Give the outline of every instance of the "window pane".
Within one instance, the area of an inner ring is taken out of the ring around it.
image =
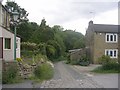
[[[5,38],[5,49],[11,49],[11,39],[9,38]]]
[[[114,50],[114,57],[116,57],[116,50]]]
[[[112,58],[113,54],[113,51],[110,51],[110,55]]]
[[[106,51],[106,55],[108,56],[109,55],[109,51]]]
[[[113,35],[110,35],[110,41],[113,41]]]
[[[107,41],[109,41],[109,35],[107,35]]]
[[[116,41],[116,35],[114,35],[114,41]]]

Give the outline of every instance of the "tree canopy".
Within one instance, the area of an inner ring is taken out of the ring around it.
[[[28,42],[35,43],[39,45],[40,52],[46,54],[50,59],[57,58],[63,55],[67,52],[69,51],[67,50],[75,49],[84,48],[85,46],[85,39],[84,35],[78,32],[76,32],[72,30],[64,30],[63,27],[59,26],[60,25],[56,25],[52,27],[51,27],[45,23],[43,22],[47,22],[44,20],[46,19],[42,20],[40,25],[37,24],[33,22],[26,22],[22,24],[18,27],[18,33],[22,38],[22,42]]]
[[[28,46],[31,43],[35,43],[37,48],[39,49],[37,50],[41,52],[41,54],[47,54],[45,55],[51,59],[56,58],[58,58],[63,55],[67,52],[69,51],[67,50],[73,49],[84,48],[85,46],[85,39],[84,35],[78,32],[76,32],[72,30],[65,30],[62,26],[58,25],[53,25],[55,26],[51,27],[45,23],[48,22],[45,19],[45,18],[41,20],[41,23],[39,25],[35,22],[33,22],[25,21],[26,16],[28,15],[27,11],[23,8],[19,7],[17,3],[13,2],[7,2],[6,7],[11,10],[17,10],[21,16],[20,17],[21,19],[22,17],[24,21],[17,26],[17,34],[22,38],[22,42],[29,42],[29,44],[27,44]],[[26,45],[26,44],[24,44],[22,45]],[[12,31],[12,28],[11,29]]]

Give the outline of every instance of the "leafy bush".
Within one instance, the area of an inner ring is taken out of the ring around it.
[[[48,58],[53,59],[55,57],[56,49],[51,45],[47,45],[46,48],[46,54]]]
[[[39,43],[38,46],[38,50],[42,55],[46,55],[46,43]]]
[[[14,79],[16,78],[17,74],[17,68],[14,66],[10,66],[9,65],[8,70],[2,72],[3,76],[2,74],[2,83],[5,84],[10,83],[14,83]]]
[[[106,70],[119,70],[120,68],[120,64],[113,62],[109,62],[111,63],[106,63],[108,64],[103,65],[103,69]]]
[[[40,60],[42,62],[46,62],[48,59],[46,55],[38,54],[34,57],[34,60],[37,64]]]
[[[90,63],[89,58],[85,55],[81,56],[81,57],[79,61],[79,64],[83,66],[88,66]]]
[[[111,60],[110,56],[103,55],[103,56],[99,58],[99,63],[103,65],[107,64],[111,62]]]
[[[119,69],[119,65],[116,61],[118,60],[112,59],[111,60],[110,56],[107,56],[103,55],[103,56],[99,58],[100,63],[102,64],[102,68],[105,70],[118,70]]]
[[[120,64],[116,62],[118,60],[112,59],[108,56],[103,55],[103,56],[99,58],[99,62],[103,65],[102,66],[97,68],[94,70],[93,69],[94,72],[103,73],[120,73]]]
[[[21,50],[21,53],[22,57],[27,58],[32,58],[33,56],[38,54],[38,52],[36,51],[31,51],[25,50]]]
[[[116,63],[110,63],[108,64],[107,64],[103,66],[98,67],[93,70],[92,71],[92,72],[101,73],[120,73],[120,64]]]
[[[38,47],[36,43],[24,42],[22,42],[21,45],[22,50],[31,50],[29,51],[37,50]]]
[[[66,64],[69,64],[71,60],[70,59],[70,53],[69,55],[68,53],[67,58]]]
[[[54,49],[52,48],[54,51],[55,49],[55,53],[53,58],[55,59],[60,57],[61,55],[61,53],[62,51],[60,46],[59,43],[53,40],[49,40],[47,43],[47,45],[52,45],[50,46],[54,47]]]
[[[32,58],[32,56],[38,54],[39,52],[38,45],[35,43],[26,42],[22,42],[21,45],[21,50],[22,48],[21,53],[21,55],[24,57]]]
[[[34,71],[35,76],[40,79],[43,80],[51,79],[53,76],[53,69],[50,64],[45,63],[43,64],[42,64],[36,67]]]

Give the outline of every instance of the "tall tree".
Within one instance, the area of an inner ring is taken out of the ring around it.
[[[28,14],[26,10],[25,9],[20,7],[18,4],[13,1],[9,1],[5,3],[7,4],[5,6],[11,14],[11,20],[13,17],[12,12],[17,11],[19,14],[19,18],[20,22],[23,21],[29,20],[27,18]]]
[[[54,33],[52,29],[50,29],[52,28],[47,25],[46,26],[46,22],[44,18],[41,22],[39,29],[34,32],[31,38],[31,42],[32,41],[36,43],[42,43],[40,42],[45,43],[49,40],[53,40],[54,38]]]
[[[17,32],[20,36],[22,38],[22,42],[26,42],[31,40],[30,39],[34,32],[38,29],[39,29],[39,27],[36,23],[32,22],[25,22],[21,23],[19,26],[18,24]]]
[[[27,22],[28,21],[28,17],[27,19],[28,14],[26,10],[23,8],[22,8],[16,3],[12,1],[8,1],[8,3],[7,1],[5,6],[8,10],[10,14],[10,20],[11,24],[10,22],[10,27],[13,32],[14,28],[13,30],[14,26],[14,24],[13,21],[14,23],[13,16],[13,12],[17,11],[19,13],[19,17],[17,21],[17,24],[22,24],[20,23]]]
[[[73,31],[74,30],[65,30],[64,32],[65,36],[64,34],[64,39],[63,39],[65,44],[66,50],[67,51],[71,49],[79,48],[83,48],[83,47],[85,43],[81,40],[85,40],[81,38],[84,38],[84,34],[83,36],[81,33]],[[82,44],[82,46],[80,45]],[[79,41],[79,42],[78,43],[78,41]],[[82,42],[83,42],[84,43],[82,43]],[[75,46],[74,47],[74,45],[75,45]]]
[[[64,28],[58,25],[56,25],[52,27],[52,29],[54,32],[54,39],[60,46],[62,50],[61,50],[63,54],[64,54],[64,53],[66,49],[63,38],[64,33],[63,32]]]

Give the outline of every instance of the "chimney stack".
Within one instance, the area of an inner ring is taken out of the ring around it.
[[[89,22],[89,26],[92,25],[93,25],[93,21],[92,20]]]

